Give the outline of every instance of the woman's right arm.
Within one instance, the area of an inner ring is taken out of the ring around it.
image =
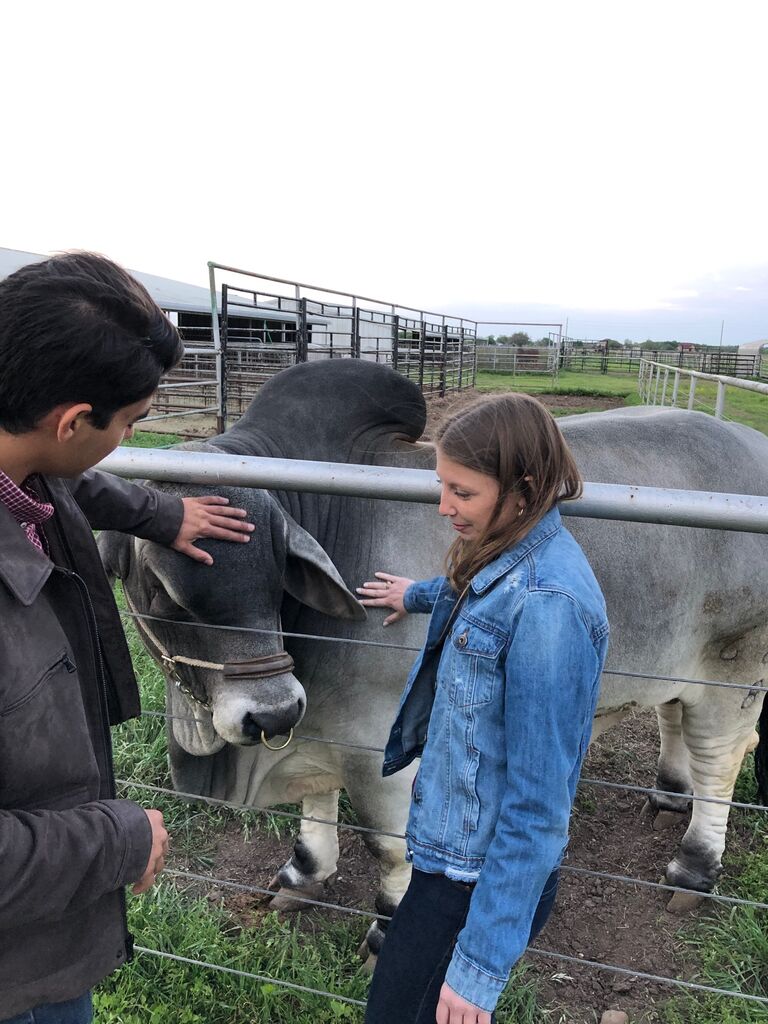
[[[441,576],[426,581],[417,581],[387,573],[376,571],[375,580],[366,582],[356,589],[362,596],[359,603],[371,607],[384,607],[394,609],[394,614],[388,616],[382,624],[386,626],[399,620],[409,613],[431,613],[438,596],[445,582],[445,577]]]

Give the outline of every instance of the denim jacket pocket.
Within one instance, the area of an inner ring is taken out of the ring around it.
[[[452,680],[450,695],[451,702],[458,707],[469,707],[485,704],[492,700],[498,675],[498,660],[506,642],[499,634],[474,623],[459,620],[450,639],[451,651],[451,663],[450,667]]]

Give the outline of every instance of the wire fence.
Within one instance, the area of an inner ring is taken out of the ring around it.
[[[119,778],[118,786],[157,794],[194,803],[327,826],[363,835],[375,835],[402,840],[404,834],[333,819],[317,817],[286,809],[244,804]],[[529,954],[655,983],[768,1006],[767,997],[646,972],[618,964],[611,964],[529,946]],[[344,644],[417,653],[420,647],[382,641],[310,634],[252,627],[230,626],[164,618],[125,610],[122,615],[129,619],[159,622],[176,628],[205,629],[306,640],[323,643]],[[702,892],[668,884],[565,864],[561,867],[562,873],[611,883],[691,896],[714,904],[768,911],[768,903],[710,892]],[[230,968],[166,951],[137,946],[136,951],[144,955],[161,957],[207,970],[217,971],[361,1007],[366,1004],[361,1000],[281,979]],[[767,806],[700,794],[686,793],[601,779],[581,778],[580,785],[694,802],[699,801],[747,811],[766,812]],[[745,683],[654,674],[613,668],[605,670],[604,675],[640,679],[682,686],[699,686],[741,690],[756,696],[768,692],[768,686],[757,683]],[[201,884],[247,893],[267,899],[274,895],[274,890],[173,868],[166,873],[193,884]],[[281,898],[294,900],[299,907],[306,906],[384,922],[390,918],[374,911],[313,898],[303,893],[292,894],[281,890]],[[380,755],[384,748],[344,739],[298,733],[294,736],[298,743],[317,743]],[[144,711],[143,716],[169,721],[178,720],[193,723],[196,719],[159,711]]]
[[[324,825],[359,834],[371,834],[404,840],[405,835],[348,822],[316,817],[288,810],[237,803],[118,778],[117,785],[205,805]],[[642,971],[617,964],[611,964],[529,946],[529,954],[664,985],[768,1006],[768,998]],[[710,892],[702,892],[665,883],[562,864],[563,873],[612,883],[689,896],[727,906],[768,910],[768,903]],[[312,640],[392,649],[415,653],[421,648],[401,644],[264,629],[172,620],[123,610],[122,615],[129,619],[144,619],[168,625]],[[303,993],[335,1000],[362,1008],[366,1004],[362,1000],[264,975],[238,970],[160,950],[136,946],[137,952],[168,959],[207,970],[217,971]],[[762,805],[604,780],[582,777],[579,785],[724,805],[742,810],[766,812],[768,807]],[[651,674],[610,668],[604,674],[686,685],[714,686],[766,693],[766,686]],[[318,899],[281,890],[281,898],[295,901],[298,908],[310,907],[383,922],[390,921],[390,916],[373,911]],[[267,899],[275,895],[275,890],[177,869],[168,869],[167,874],[190,882],[247,893]],[[295,733],[296,742],[327,744],[379,755],[384,754],[384,748],[321,736]],[[142,711],[145,717],[194,723],[195,719],[157,711]]]

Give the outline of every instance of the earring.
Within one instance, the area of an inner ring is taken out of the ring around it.
[[[525,508],[524,506],[520,508],[518,512],[518,518],[524,515]]]

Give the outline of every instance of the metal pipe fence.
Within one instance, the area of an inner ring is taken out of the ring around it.
[[[117,448],[98,467],[123,477],[208,485],[258,487],[276,490],[300,491],[438,504],[440,491],[433,471],[340,463],[328,463],[199,452],[130,448]],[[582,498],[560,504],[562,515],[569,516],[763,533],[768,533],[768,497],[596,483],[586,482]]]
[[[301,462],[192,453],[123,449],[103,462],[101,467],[119,475],[186,482],[245,485],[435,503],[440,498],[433,472]],[[562,503],[561,512],[580,516],[768,533],[768,498],[588,484],[581,502]],[[400,834],[274,808],[246,805],[121,779],[117,784],[206,805],[321,824],[355,832],[403,838]],[[654,974],[529,946],[528,953],[661,984],[768,1005],[768,998]],[[363,1001],[279,979],[241,971],[163,951],[137,946],[138,953],[158,956],[210,970],[217,970],[281,987],[360,1006]],[[732,906],[768,909],[767,903],[708,893],[701,893],[643,879],[563,865],[564,872],[657,890],[685,893]],[[581,784],[631,792],[704,801],[750,811],[768,811],[761,805],[680,793],[598,779],[582,778]],[[318,637],[250,627],[224,626],[173,620],[174,626],[273,634],[412,651],[418,647],[341,637]],[[699,685],[738,688],[757,693],[768,691],[767,686],[646,674],[608,668],[607,674]],[[235,888],[267,897],[271,890],[175,870],[174,875],[196,882]],[[387,920],[373,911],[297,896],[297,902],[350,914]],[[347,746],[378,754],[384,749],[298,733],[296,740]],[[158,616],[124,612],[125,617],[162,621]],[[143,712],[148,716],[166,720],[173,717],[164,712]]]
[[[726,375],[709,373],[678,367],[672,367],[665,363],[649,359],[641,359],[638,372],[638,390],[644,404],[665,406],[668,381],[671,372],[673,376],[673,384],[670,402],[670,406],[674,408],[678,407],[680,381],[683,376],[689,381],[689,390],[687,404],[688,411],[693,410],[698,401],[696,397],[696,381],[701,380],[714,383],[717,387],[714,414],[716,418],[723,420],[726,388],[730,387],[768,395],[768,384]],[[661,399],[659,402],[659,386],[662,381]]]

